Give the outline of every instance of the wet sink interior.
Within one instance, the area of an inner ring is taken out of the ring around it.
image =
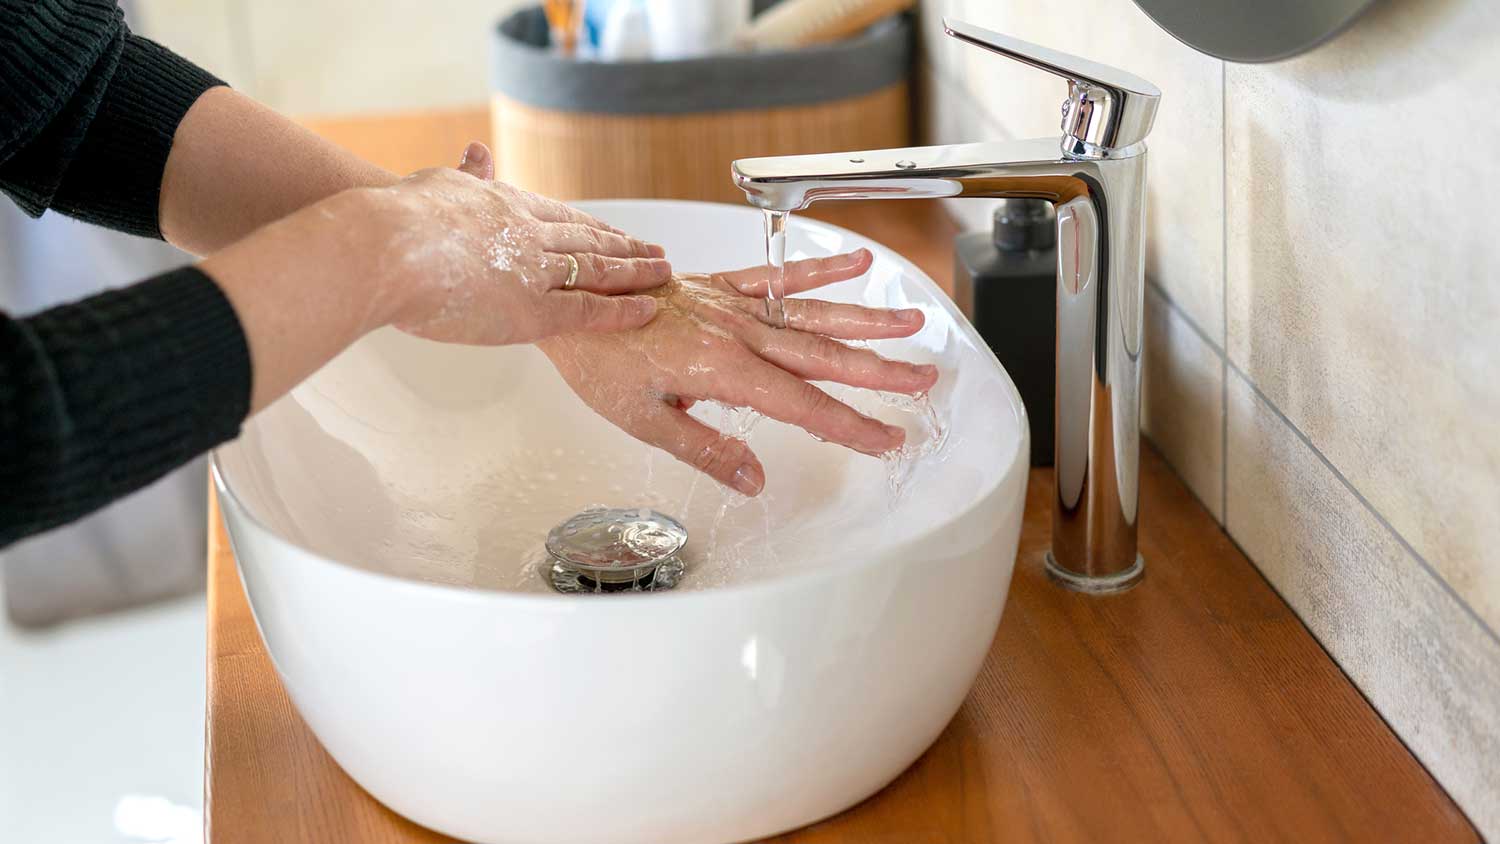
[[[628,844],[746,840],[805,825],[856,803],[894,778],[933,742],[967,695],[999,622],[1013,571],[1027,478],[1027,425],[1015,388],[982,341],[930,279],[894,252],[846,230],[796,217],[789,227],[788,259],[870,247],[877,258],[868,276],[825,291],[828,298],[923,309],[928,324],[916,338],[875,344],[885,354],[938,364],[943,373],[931,401],[948,430],[940,450],[910,465],[893,500],[887,463],[815,439],[795,428],[762,419],[750,436],[769,479],[761,497],[746,500],[634,440],[583,406],[535,349],[445,347],[386,330],[366,338],[247,425],[241,438],[214,455],[219,500],[254,617],[290,699],[329,753],[366,791],[400,814],[449,835],[490,844],[577,842]],[[652,510],[680,521],[688,533],[681,581],[670,591],[561,595],[543,578],[548,532],[591,505]],[[666,246],[679,269],[708,271],[756,265],[765,258],[761,214],[748,207],[660,201],[580,203],[607,221]],[[838,391],[863,409],[916,430],[925,419],[867,393]],[[732,431],[749,419],[705,402],[693,412]],[[620,729],[622,711],[641,729]]]

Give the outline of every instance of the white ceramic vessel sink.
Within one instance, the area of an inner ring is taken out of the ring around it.
[[[883,463],[816,440],[796,429],[763,420],[750,438],[766,466],[768,489],[758,500],[741,500],[592,415],[532,348],[485,349],[437,345],[388,331],[369,336],[256,419],[214,458],[223,509],[254,614],[282,679],[301,714],[339,764],[376,798],[420,824],[478,842],[731,842],[773,834],[834,814],[882,788],[922,753],[951,719],[977,674],[1002,612],[1015,558],[1026,482],[1027,426],[1020,398],[994,356],[931,281],[904,259],[863,237],[824,223],[793,219],[788,258],[869,247],[877,256],[870,275],[824,292],[836,299],[924,309],[928,324],[917,338],[876,344],[882,353],[938,363],[943,373],[932,400],[950,428],[943,448],[912,466],[901,496],[892,500]],[[572,596],[554,593],[537,570],[547,530],[588,505],[651,506],[681,519],[690,531],[684,580],[671,592]],[[683,202],[617,201],[579,204],[612,224],[665,245],[679,270],[712,270],[754,265],[764,256],[760,213],[743,207]],[[890,421],[911,424],[915,417],[852,390],[849,398]],[[717,422],[719,408],[695,410]]]

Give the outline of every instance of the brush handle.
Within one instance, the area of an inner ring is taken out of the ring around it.
[[[841,39],[861,31],[880,19],[910,9],[916,0],[784,0],[757,17],[736,38],[744,46],[761,49],[776,48],[786,49]]]

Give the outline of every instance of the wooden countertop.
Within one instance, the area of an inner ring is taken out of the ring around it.
[[[773,839],[788,844],[1056,841],[1299,840],[1477,841],[1479,835],[1153,449],[1143,448],[1141,549],[1149,563],[1145,583],[1125,595],[1091,599],[1049,583],[1041,565],[1049,534],[1051,470],[1032,471],[1017,567],[1003,620],[979,679],[961,710],[932,748],[885,790],[838,817]],[[332,761],[291,706],[253,623],[215,505],[210,503],[205,820],[210,843],[350,841],[383,844],[449,841],[395,815],[364,793]],[[314,128],[394,170],[448,163],[469,139],[489,135],[483,110],[315,123]],[[951,280],[951,224],[934,202],[829,205],[814,215],[858,230],[904,253],[941,283]]]

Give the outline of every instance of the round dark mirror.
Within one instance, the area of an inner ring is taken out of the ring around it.
[[[1311,49],[1341,31],[1375,0],[1135,0],[1138,6],[1159,25],[1180,40],[1200,51],[1222,59],[1238,62],[1267,62],[1287,58]]]

